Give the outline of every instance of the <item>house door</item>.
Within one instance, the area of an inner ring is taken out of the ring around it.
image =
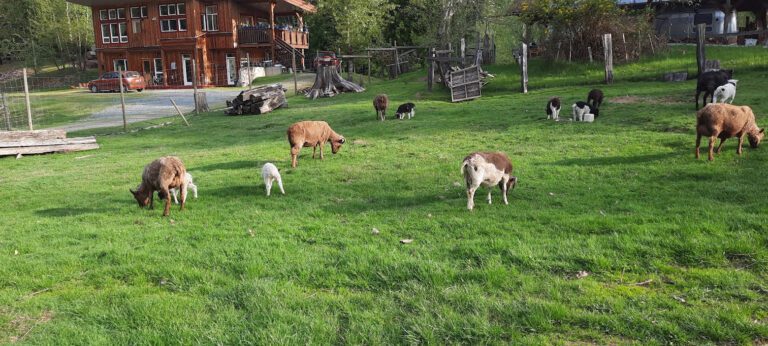
[[[226,65],[227,81],[228,85],[235,85],[237,78],[237,72],[236,59],[234,54],[228,53],[226,56]]]
[[[192,60],[190,55],[184,54],[182,55],[182,59],[183,79],[184,85],[188,86],[193,84],[193,73]]]

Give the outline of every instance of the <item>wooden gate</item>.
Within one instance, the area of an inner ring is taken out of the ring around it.
[[[468,68],[450,72],[450,85],[452,102],[458,102],[477,98],[481,97],[481,87],[480,70],[479,66],[472,66]]]

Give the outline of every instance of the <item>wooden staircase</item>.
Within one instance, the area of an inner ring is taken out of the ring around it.
[[[296,66],[296,70],[303,71],[308,62],[301,63],[303,62],[305,57],[301,50],[295,48],[277,36],[275,39],[276,47],[276,61],[284,66],[288,68],[292,68],[292,60],[293,54],[295,51]]]

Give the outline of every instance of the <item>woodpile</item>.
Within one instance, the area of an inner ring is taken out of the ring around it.
[[[38,130],[34,131],[0,131],[0,156],[16,155],[37,154],[57,152],[68,152],[98,149],[99,147],[94,136],[73,138],[66,138],[66,132],[62,130]]]
[[[332,97],[343,92],[362,92],[366,90],[364,88],[352,82],[346,80],[340,75],[336,66],[326,66],[320,65],[318,68],[314,85],[309,90],[305,96],[314,100],[318,97]]]
[[[231,115],[261,114],[270,112],[287,104],[285,93],[287,90],[280,84],[271,84],[273,85],[262,86],[242,91],[238,96],[231,101],[227,101],[227,108],[224,114]]]

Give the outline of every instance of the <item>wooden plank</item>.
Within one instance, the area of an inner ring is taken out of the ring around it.
[[[0,148],[4,149],[11,148],[33,147],[37,146],[56,145],[79,144],[83,144],[96,143],[96,138],[92,136],[88,137],[83,137],[63,139],[34,140],[27,140],[8,142],[0,142]]]
[[[96,143],[91,143],[87,144],[75,144],[53,145],[40,146],[16,148],[0,148],[0,156],[16,155],[20,154],[24,155],[29,154],[37,154],[59,152],[68,152],[89,150],[98,149],[99,145]]]
[[[435,68],[435,64],[434,60],[429,62],[427,81],[428,90],[431,91],[433,90],[434,76]],[[431,57],[435,57],[435,50],[433,47],[431,50]]]
[[[604,34],[603,37],[604,54],[605,62],[605,84],[613,84],[613,66],[612,43],[612,34]]]
[[[0,142],[20,141],[27,139],[43,140],[48,139],[62,139],[66,138],[66,131],[62,130],[36,130],[34,131],[0,131]]]
[[[342,56],[338,56],[338,57],[343,59],[354,58],[361,58],[366,59],[370,57],[367,55],[340,55]]]
[[[528,92],[528,48],[526,43],[522,43],[521,66],[521,89],[522,93],[527,94]]]

